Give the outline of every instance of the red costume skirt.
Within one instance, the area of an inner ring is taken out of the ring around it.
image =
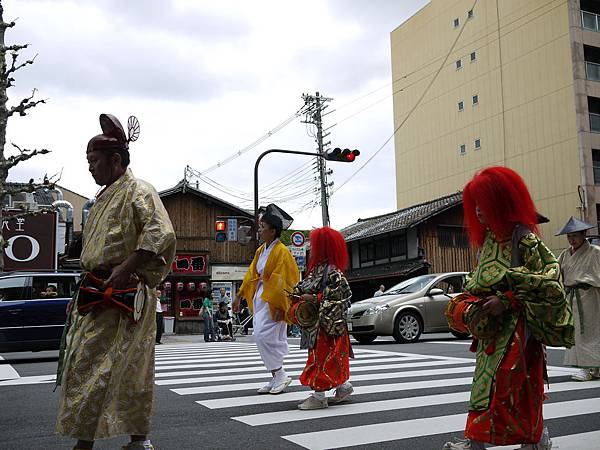
[[[507,445],[539,442],[543,429],[542,404],[545,398],[544,391],[544,353],[542,344],[530,335],[529,341],[525,342],[525,321],[520,318],[506,353],[495,375],[495,380],[493,384],[489,409],[484,411],[469,411],[465,433],[465,438],[498,445]]]
[[[336,337],[330,336],[320,327],[314,348],[309,349],[307,362],[303,372],[300,377],[301,384],[309,387],[318,392],[327,391],[336,387],[346,382],[350,378],[349,363],[349,358],[351,354],[350,340],[346,330],[342,336]]]

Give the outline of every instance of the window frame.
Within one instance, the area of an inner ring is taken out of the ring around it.
[[[474,18],[475,17],[474,14],[474,8],[469,10],[468,9],[467,16],[467,20],[470,20]]]
[[[476,61],[477,60],[477,56],[476,51],[472,51],[469,56],[470,58],[470,62],[472,63]]]
[[[459,144],[459,149],[458,147],[459,155],[463,156],[466,155],[466,144]]]
[[[473,96],[472,94],[472,106],[476,106],[480,103],[479,102],[478,94],[474,94]]]
[[[458,112],[463,112],[465,108],[464,107],[464,101],[462,100],[460,100],[457,102]]]
[[[600,149],[596,149],[592,148],[592,169],[593,173],[594,185],[600,185]],[[596,168],[598,171],[598,177],[596,177]],[[596,154],[598,157],[598,159],[593,158]],[[596,167],[595,163],[599,164]]]
[[[456,60],[455,63],[456,70],[459,70],[463,68],[462,59],[463,58]]]
[[[476,150],[480,150],[482,148],[481,143],[481,138],[476,138],[474,141],[474,149]]]
[[[455,29],[459,27],[460,27],[460,17],[459,19],[458,17],[453,19],[453,28]]]

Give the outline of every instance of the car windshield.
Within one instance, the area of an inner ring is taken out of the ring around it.
[[[434,275],[425,275],[413,278],[404,281],[394,286],[388,290],[383,293],[383,295],[393,295],[413,293],[417,292],[421,290],[432,281],[437,277]]]

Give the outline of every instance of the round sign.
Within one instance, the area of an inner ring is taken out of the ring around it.
[[[295,232],[291,234],[291,242],[294,246],[298,247],[302,247],[305,243],[305,237],[303,233],[298,231]]]

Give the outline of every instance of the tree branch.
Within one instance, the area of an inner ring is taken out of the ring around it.
[[[11,116],[16,112],[18,112],[20,116],[26,116],[26,111],[36,106],[41,103],[44,104],[46,103],[46,100],[44,99],[33,101],[33,97],[35,96],[37,89],[33,89],[31,96],[26,98],[22,99],[19,105],[13,107],[8,110],[7,117]]]
[[[29,47],[29,44],[13,44],[15,45],[5,46],[3,48],[5,52],[17,52],[21,50],[25,49]]]
[[[12,63],[10,69],[8,69],[5,73],[5,77],[9,79],[9,75],[24,67],[28,65],[32,65],[37,57],[37,53],[33,58],[33,59],[28,60],[18,65],[16,65],[16,64],[19,54],[15,52],[13,52],[12,54],[11,52],[12,59]],[[14,81],[12,78],[9,80]],[[10,81],[8,82],[12,85]]]
[[[50,153],[50,150],[44,149],[39,150],[35,149],[34,150],[22,149],[17,145],[13,143],[10,144],[17,149],[21,153],[18,155],[8,157],[5,161],[0,161],[0,168],[7,170],[12,168],[20,163],[38,155],[41,155]]]

